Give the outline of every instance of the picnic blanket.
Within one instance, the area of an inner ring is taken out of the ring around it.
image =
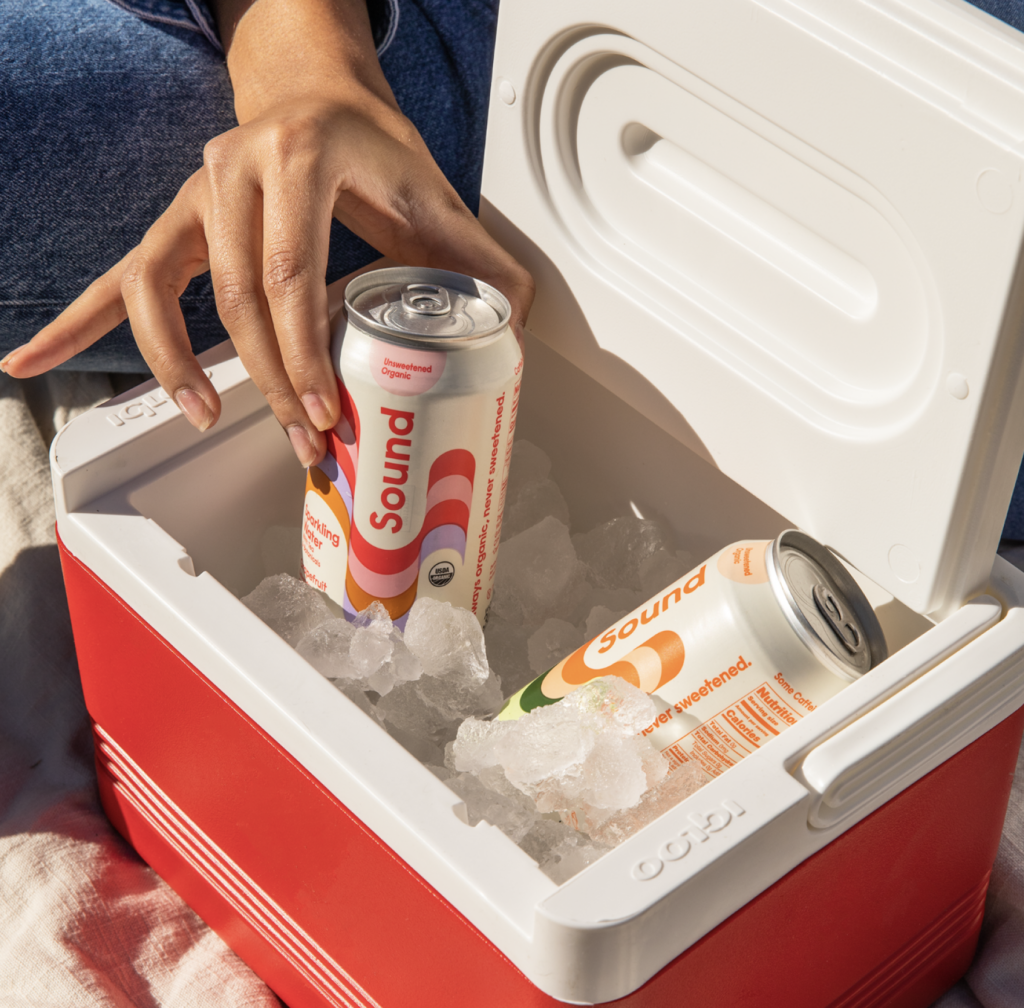
[[[21,382],[0,374],[0,655],[0,1008],[279,1008],[281,1002],[115,833],[99,806],[92,764],[91,739],[79,681],[56,544],[47,447],[56,430],[81,412],[119,392],[126,377],[94,373],[58,372]],[[1020,764],[994,872],[978,954],[967,976],[937,1002],[936,1008],[1020,1008],[1024,1005],[1024,770]]]
[[[100,807],[96,791],[88,720],[80,687],[56,543],[47,449],[55,431],[79,413],[115,394],[117,377],[96,373],[57,372],[21,383],[0,373],[0,645],[0,1008],[281,1008],[277,998],[131,849],[110,826]]]

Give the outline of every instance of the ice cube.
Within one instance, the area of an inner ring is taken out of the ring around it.
[[[465,799],[471,823],[481,818],[498,825],[538,862],[547,875],[560,884],[698,788],[705,781],[702,771],[685,767],[668,776],[668,760],[640,733],[654,718],[657,706],[649,696],[618,677],[605,677],[583,685],[557,703],[538,708],[516,721],[486,721],[471,717],[462,723],[445,756],[445,765],[459,782],[453,789]],[[535,816],[532,822],[523,810],[525,797]],[[555,812],[564,822],[548,821]],[[570,822],[578,824],[585,833],[570,828]]]
[[[549,478],[551,463],[547,455],[536,445],[517,438],[513,446],[502,520],[502,542],[508,540],[550,516],[567,525],[569,521],[568,508],[557,484]]]
[[[517,843],[530,831],[538,817],[536,810],[521,794],[514,798],[490,789],[473,773],[460,773],[451,777],[445,782],[465,803],[468,824],[472,826],[483,820],[498,828]]]
[[[521,625],[498,617],[492,610],[488,617],[484,631],[487,658],[491,668],[500,678],[502,691],[505,697],[511,696],[535,678],[528,659],[528,640],[537,627],[533,624]]]
[[[459,677],[482,683],[488,678],[489,670],[484,643],[484,637],[478,621],[471,612],[428,597],[421,597],[416,600],[409,614],[404,635],[405,644],[419,659],[426,676],[448,676],[456,673]]]
[[[418,738],[432,747],[441,747],[456,735],[460,722],[473,715],[495,713],[502,701],[501,687],[487,663],[482,632],[475,617],[469,612],[430,598],[420,598],[414,605],[406,625],[405,644],[427,674],[414,682],[400,684],[376,704],[377,714],[389,725]]]
[[[538,708],[504,728],[484,729],[478,724],[465,727],[453,746],[457,769],[477,768],[491,761],[500,764],[510,783],[534,800],[539,812],[581,812],[588,821],[600,821],[618,809],[635,805],[646,789],[658,779],[658,767],[668,768],[665,760],[645,738],[636,734],[653,720],[657,709],[650,697],[621,678],[603,677],[580,687],[560,702]]]
[[[393,728],[419,739],[424,743],[440,751],[456,729],[450,729],[450,720],[424,699],[418,687],[418,683],[408,682],[399,684],[386,695],[381,697],[375,705],[377,715],[389,730]],[[398,734],[391,733],[402,742]]]
[[[558,845],[571,836],[578,835],[576,830],[560,821],[556,815],[537,815],[533,825],[526,835],[519,842],[519,846],[544,869],[545,862],[551,861],[553,852]]]
[[[387,610],[380,601],[374,601],[371,605],[357,615],[353,622],[355,630],[349,648],[349,659],[355,671],[355,678],[362,679],[367,689],[372,689],[383,697],[390,692],[396,683],[415,680],[422,674],[422,668],[419,661],[406,647],[400,631],[395,627]]]
[[[476,772],[476,776],[491,790],[517,801],[527,801],[526,797],[507,778],[501,766],[496,764]]]
[[[337,689],[344,694],[361,710],[369,716],[375,717],[374,707],[358,680],[339,678],[330,680]]]
[[[422,698],[436,709],[449,721],[458,722],[470,715],[495,712],[502,702],[500,685],[487,662],[483,633],[475,616],[467,610],[455,607],[448,603],[424,597],[417,600],[412,609],[406,626],[405,639],[407,645],[420,661],[426,674],[417,687]],[[457,723],[452,726],[454,736]]]
[[[548,478],[551,468],[551,460],[544,451],[534,444],[517,436],[514,441],[510,462],[507,493],[510,497],[518,493],[522,486]]]
[[[460,725],[451,748],[451,759],[446,759],[446,765],[459,772],[479,773],[497,764],[500,760],[494,748],[498,740],[515,729],[516,721],[489,721],[471,717],[464,720]]]
[[[243,603],[287,642],[294,647],[305,634],[333,617],[323,597],[317,590],[288,574],[278,574],[266,578],[250,593],[241,599]]]
[[[552,879],[560,884],[611,848],[560,822],[556,816],[541,814],[526,796],[511,786],[498,767],[490,767],[477,772],[452,772],[430,767],[465,802],[466,821],[472,826],[484,820],[499,828],[533,858]]]
[[[510,782],[537,802],[539,810],[546,812],[569,808],[574,804],[583,786],[583,764],[594,743],[594,726],[582,724],[575,711],[558,703],[548,706],[537,708],[513,723],[515,728],[495,741],[495,754]]]
[[[417,757],[426,747],[431,754],[431,760],[442,761],[444,746],[454,738],[462,719],[462,715],[450,716],[450,697],[446,695],[444,684],[435,678],[425,677],[415,683],[401,683],[376,703],[376,712],[389,732]],[[409,738],[418,740],[415,745],[409,744]]]
[[[503,542],[511,538],[550,516],[567,525],[569,521],[569,513],[568,506],[557,484],[548,478],[524,484],[514,496],[508,495],[503,511],[501,536]]]
[[[322,674],[339,685],[344,681],[347,694],[350,689],[373,690],[382,696],[390,692],[396,683],[410,681],[419,677],[422,671],[419,661],[408,649],[384,606],[376,600],[350,623],[344,619],[330,619],[304,634],[296,644],[296,650]]]
[[[691,762],[679,766],[664,777],[662,781],[646,792],[637,805],[617,812],[597,825],[590,827],[589,832],[594,839],[613,846],[617,845],[697,791],[707,780],[706,773],[696,764]]]
[[[585,568],[578,562],[566,525],[551,516],[502,544],[499,556],[492,610],[499,617],[513,623],[541,623],[545,618],[563,617],[573,609],[588,589],[585,578]]]
[[[596,841],[584,834],[569,829],[551,849],[547,856],[540,863],[540,869],[557,884],[562,884],[609,851],[611,847]]]
[[[446,765],[455,775],[447,782],[466,802],[471,824],[481,818],[498,825],[526,851],[555,882],[563,882],[703,785],[704,773],[691,764],[668,775],[668,760],[638,732],[650,723],[657,708],[651,698],[624,680],[609,676],[584,685],[558,703],[538,708],[516,721],[491,722],[467,718],[446,755]],[[569,823],[577,822],[585,832],[576,832]],[[556,812],[565,822],[550,821]]]
[[[352,641],[358,632],[358,628],[343,618],[333,618],[316,627],[304,635],[296,645],[296,651],[319,672],[367,714],[373,716],[373,706],[365,693],[366,685],[357,668],[351,660],[349,652]]]
[[[493,673],[482,682],[466,677],[461,677],[456,674],[448,677],[425,677],[416,684],[417,691],[424,701],[439,713],[446,723],[446,737],[453,737],[460,723],[465,717],[476,714],[490,715],[498,711],[503,701],[500,686]]]
[[[648,773],[652,761],[644,749],[650,752],[653,748],[645,739],[636,737],[623,739],[609,732],[599,733],[584,765],[584,778],[586,786],[583,805],[602,810],[598,817],[603,819],[612,812],[636,805],[649,786]],[[661,763],[667,771],[667,762],[662,757]],[[591,813],[588,822],[595,817]]]
[[[614,519],[588,532],[575,535],[571,539],[578,557],[593,571],[602,587],[621,588],[642,591],[640,569],[646,560],[661,549],[667,549],[669,545],[668,536],[660,524],[633,516],[623,516]]]
[[[382,721],[382,728],[404,748],[419,761],[428,765],[438,765],[443,759],[443,748],[425,735],[404,730],[392,722]],[[390,700],[394,695],[394,689],[385,700]],[[380,716],[375,707],[374,712],[380,721]]]
[[[335,618],[323,623],[306,633],[296,644],[296,651],[322,675],[329,679],[361,679],[359,671],[349,658],[349,648],[358,629],[344,618]]]
[[[561,703],[565,708],[579,710],[579,720],[596,717],[601,728],[612,727],[620,734],[629,738],[649,726],[657,714],[657,708],[650,696],[625,680],[616,676],[606,676],[590,682],[570,693]]]
[[[541,626],[528,640],[527,649],[529,664],[535,675],[543,674],[583,644],[583,636],[577,628],[564,620],[548,619]]]

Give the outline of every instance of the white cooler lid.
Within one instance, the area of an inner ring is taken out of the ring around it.
[[[766,503],[823,542],[919,612],[943,616],[985,585],[1024,444],[1019,256],[1023,233],[1024,37],[965,3],[942,0],[666,0],[641,4],[610,0],[520,0],[500,23],[484,180],[483,220],[536,275],[540,294],[529,326],[541,338],[689,444]]]

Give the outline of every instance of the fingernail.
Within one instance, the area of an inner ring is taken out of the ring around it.
[[[294,451],[302,465],[308,468],[312,465],[316,457],[316,450],[308,431],[298,423],[287,428],[287,432]]]
[[[174,396],[174,400],[176,404],[192,425],[202,432],[206,431],[213,422],[214,416],[208,405],[199,393],[189,388],[178,389]]]
[[[315,393],[307,393],[300,398],[308,415],[318,430],[323,431],[331,429],[335,424],[335,419],[329,411],[323,399]]]
[[[25,346],[22,345],[9,352],[0,362],[0,370],[7,374],[7,367],[13,356],[21,350]]]

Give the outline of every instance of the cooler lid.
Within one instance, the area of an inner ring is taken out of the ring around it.
[[[1024,444],[1020,259],[1023,229],[1024,37],[967,4],[940,0],[676,0],[631,5],[615,0],[521,0],[501,8],[481,214],[487,226],[536,274],[539,296],[529,324],[534,333],[711,460],[725,473],[920,612],[943,615],[985,585]]]

